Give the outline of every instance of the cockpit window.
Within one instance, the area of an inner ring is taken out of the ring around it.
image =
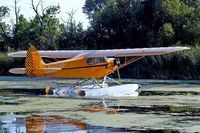
[[[87,64],[90,65],[101,63],[107,62],[105,61],[107,60],[103,57],[98,57],[94,58],[88,58],[86,61]]]
[[[90,65],[95,64],[93,62],[93,58],[87,58],[86,63],[88,64],[86,65]]]

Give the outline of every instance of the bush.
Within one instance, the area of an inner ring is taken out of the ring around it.
[[[20,58],[12,58],[7,56],[7,53],[0,53],[0,75],[11,75],[13,74],[9,73],[9,69],[13,68],[24,67],[24,59]]]

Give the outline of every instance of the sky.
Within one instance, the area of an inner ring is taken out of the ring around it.
[[[46,7],[50,5],[57,5],[59,4],[61,8],[61,12],[58,16],[58,17],[64,19],[62,20],[67,20],[68,18],[68,16],[66,12],[71,12],[72,10],[76,11],[74,17],[77,22],[81,22],[82,23],[84,28],[87,28],[88,24],[89,26],[87,16],[83,13],[82,12],[82,8],[85,2],[85,0],[43,0],[43,6]],[[33,17],[34,13],[32,8],[31,10],[31,0],[18,0],[18,7],[20,7],[20,14],[22,14],[28,19],[32,17]],[[0,0],[0,6],[6,6],[11,9],[10,14],[10,15],[7,19],[6,17],[6,21],[10,22],[14,22],[15,21],[14,10],[14,0]],[[39,0],[34,0],[34,4],[36,5],[37,4]]]

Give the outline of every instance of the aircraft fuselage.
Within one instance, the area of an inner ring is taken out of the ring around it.
[[[117,66],[112,62],[114,61],[107,61],[102,58],[71,58],[73,59],[69,59],[61,61],[45,64],[45,68],[60,68],[62,69],[51,73],[45,73],[42,75],[39,76],[50,77],[75,78],[98,78],[103,77],[106,75],[107,75],[116,70]]]

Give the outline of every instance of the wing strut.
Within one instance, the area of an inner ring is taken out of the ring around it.
[[[140,57],[135,57],[131,58],[128,62],[127,59],[127,57],[125,57],[125,63],[124,63],[117,68],[120,69],[138,60],[146,56],[138,56]]]

